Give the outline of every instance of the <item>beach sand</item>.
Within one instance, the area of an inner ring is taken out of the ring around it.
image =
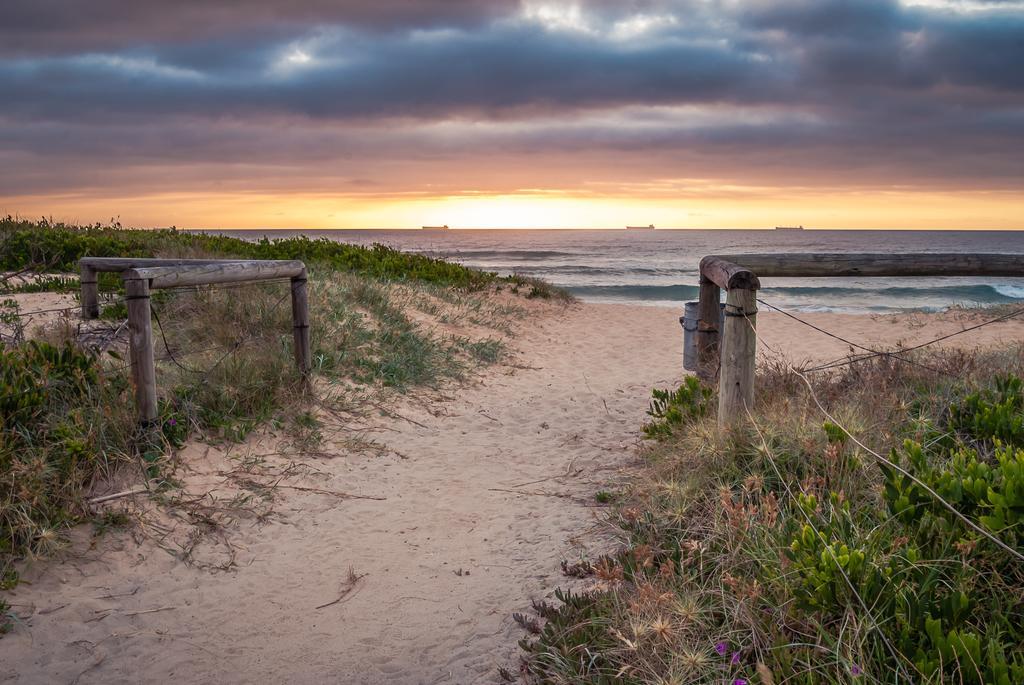
[[[573,582],[562,575],[559,563],[612,548],[593,496],[628,477],[652,387],[672,387],[682,378],[680,312],[666,308],[586,304],[569,307],[539,304],[511,343],[517,350],[512,362],[490,368],[474,381],[441,397],[411,397],[394,406],[393,416],[370,419],[363,437],[377,441],[377,450],[345,450],[352,427],[325,427],[329,449],[304,455],[268,435],[225,453],[196,445],[185,450],[186,489],[200,493],[202,483],[215,484],[242,456],[266,453],[263,466],[284,470],[301,463],[303,476],[286,481],[298,489],[279,490],[272,516],[240,520],[195,547],[194,558],[216,564],[233,554],[236,567],[226,572],[186,565],[155,545],[163,530],[138,528],[93,539],[84,527],[63,560],[39,561],[25,568],[25,583],[7,595],[23,622],[0,641],[0,683],[245,682],[459,683],[498,682],[498,667],[517,668],[517,641],[525,635],[511,616]],[[807,313],[806,320],[866,345],[911,344],[965,328],[980,319],[950,314],[879,317]],[[758,326],[763,343],[796,361],[827,361],[846,354],[848,346],[778,314],[761,313]],[[969,346],[1021,341],[1024,324],[1010,320],[946,342]],[[343,492],[386,499],[346,499],[329,494]]]

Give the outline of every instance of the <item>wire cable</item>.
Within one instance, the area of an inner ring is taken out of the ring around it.
[[[783,315],[834,339],[866,353],[862,355],[850,355],[813,367],[800,370],[809,373],[837,368],[880,357],[889,357],[908,364],[915,365],[933,372],[953,377],[960,377],[946,371],[932,367],[902,356],[906,354],[983,327],[1017,317],[1024,313],[1024,307],[969,327],[933,339],[913,346],[895,351],[876,350],[847,339],[822,328],[758,297],[758,302]]]
[[[207,375],[211,373],[232,354],[246,343],[263,336],[253,335],[239,339],[208,369],[198,369],[190,368],[182,363],[171,349],[156,308],[151,306],[151,310],[158,327],[167,355],[164,360],[168,359],[182,370],[195,375]],[[276,311],[284,301],[291,294],[290,289],[271,306],[270,311]],[[196,351],[182,356],[190,356],[200,353]],[[204,351],[220,349],[220,345]]]

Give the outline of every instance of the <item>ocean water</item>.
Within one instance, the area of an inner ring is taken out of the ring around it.
[[[586,230],[455,230],[444,232],[377,230],[306,231],[270,230],[266,231],[218,231],[225,234],[250,239],[285,237],[299,234],[364,245],[382,243],[395,248],[437,256],[504,275],[514,273],[538,277],[565,288],[586,301],[680,307],[686,301],[698,298],[698,264],[703,255],[736,252],[965,252],[1024,253],[1024,232],[966,231],[816,231],[660,230],[647,232]],[[906,310],[939,310],[955,305],[992,305],[1024,301],[1024,278],[955,277],[925,279],[831,278],[762,278],[761,298],[770,303],[792,311],[882,312]]]

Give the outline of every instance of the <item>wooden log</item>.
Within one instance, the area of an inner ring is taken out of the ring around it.
[[[130,346],[131,373],[139,419],[142,424],[148,426],[153,424],[158,416],[151,312],[150,289],[146,280],[142,279],[125,280]]]
[[[700,261],[700,273],[702,277],[712,282],[724,290],[742,289],[747,290],[756,290],[760,288],[760,284],[757,275],[750,269],[730,261],[725,258],[714,256],[707,256]]]
[[[128,269],[161,266],[182,266],[246,262],[251,262],[255,260],[227,259],[191,259],[157,258],[118,258],[96,257],[84,257],[79,260],[79,264],[91,267],[94,271],[119,273]]]
[[[124,279],[147,279],[151,288],[157,289],[210,284],[265,280],[283,278],[293,278],[301,275],[306,269],[302,261],[265,261],[223,262],[195,265],[142,267],[129,269],[123,272]]]
[[[307,282],[307,273],[304,268],[300,275],[291,278],[291,291],[294,345],[294,353],[296,362],[301,374],[308,380],[312,362],[311,353]]]
[[[756,315],[757,311],[756,290],[748,289],[731,289],[727,294],[719,379],[719,405],[718,422],[721,429],[736,425],[746,420],[748,409],[753,410],[756,348]]]
[[[711,381],[718,376],[721,333],[720,328],[720,287],[708,279],[701,277],[700,283],[698,320],[696,338],[698,369],[697,373],[698,377],[705,381]]]
[[[96,319],[99,315],[98,290],[98,278],[96,270],[89,266],[80,262],[80,285],[81,315],[83,319]]]
[[[748,270],[760,277],[833,277],[847,276],[880,277],[986,276],[993,277],[1024,277],[1024,254],[946,253],[916,253],[912,254],[874,253],[769,253],[759,254],[712,255],[702,260],[702,274],[705,261],[710,265],[726,262]]]

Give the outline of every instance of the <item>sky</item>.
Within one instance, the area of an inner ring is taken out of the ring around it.
[[[795,224],[819,228],[1024,228],[1024,2],[1005,0],[588,0],[573,3],[526,0],[2,0],[0,18],[0,213],[84,222],[119,219],[126,225],[225,228],[413,228],[427,223],[457,227],[611,227],[654,223],[660,227],[757,228]]]

